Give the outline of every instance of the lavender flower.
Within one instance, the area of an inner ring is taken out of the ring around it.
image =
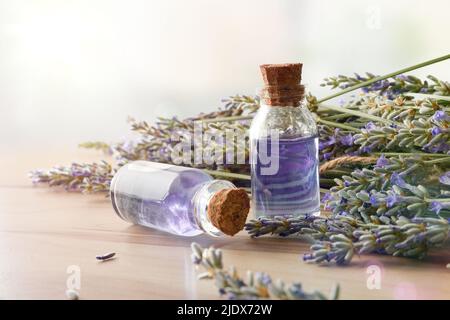
[[[352,134],[348,134],[340,138],[340,143],[345,146],[351,146],[353,145],[353,141],[354,139]]]
[[[438,111],[432,116],[433,120],[439,122],[448,121],[450,120],[450,116],[449,116],[443,111]]]
[[[386,206],[389,208],[393,207],[398,201],[398,195],[394,192],[389,190],[388,195],[385,199]]]
[[[446,127],[448,124],[441,122],[436,122],[433,117],[427,118],[420,117],[416,120],[405,119],[402,123],[394,126],[390,125],[385,125],[380,127],[370,123],[366,124],[365,128],[361,128],[361,133],[354,134],[354,144],[359,146],[360,152],[367,153],[373,150],[379,150],[384,151],[391,150],[409,152],[420,149],[427,151],[447,153],[450,148],[450,135]],[[442,119],[442,116],[437,117]]]
[[[331,193],[328,192],[321,198],[321,202],[324,203],[325,203],[330,200],[334,198],[332,197]]]
[[[395,172],[391,175],[390,181],[391,180],[391,185],[396,185],[402,188],[408,189],[411,186],[409,185],[408,185],[400,175],[399,173]]]
[[[328,140],[322,141],[319,142],[319,150],[322,150],[326,148],[335,144],[336,142],[336,138],[334,136],[330,136]]]
[[[432,130],[431,131],[432,135],[435,136],[443,132],[441,128],[436,126],[433,126]]]
[[[371,194],[370,197],[370,204],[375,207],[379,206],[379,205],[384,202],[375,194]]]
[[[431,202],[430,206],[430,210],[436,212],[436,214],[439,214],[440,212],[443,208],[443,204],[440,202],[434,201],[432,202]]]
[[[383,167],[375,165],[373,169],[365,168],[361,170],[355,170],[349,175],[345,175],[340,179],[334,179],[337,185],[331,188],[332,199],[327,202],[327,206],[331,209],[334,215],[338,215],[341,211],[346,211],[352,216],[366,223],[372,223],[373,219],[380,220],[382,224],[389,223],[391,217],[403,216],[410,217],[429,214],[429,199],[442,199],[440,188],[436,188],[436,181],[443,169],[448,167],[450,163],[443,161],[441,167],[437,167],[436,161],[420,159],[416,157],[404,158],[397,158],[393,157],[383,159]]]
[[[439,178],[439,180],[442,184],[449,185],[450,185],[450,171],[445,172],[443,175],[442,174]]]
[[[364,129],[369,132],[373,130],[379,129],[378,128],[373,122],[369,122],[365,125]]]
[[[384,155],[383,153],[378,159],[376,163],[376,166],[374,167],[381,168],[382,168],[389,164],[389,161],[388,160]]]
[[[442,209],[450,209],[450,198],[448,201],[444,202],[436,201],[432,201],[430,204],[429,210],[434,212],[438,215],[440,215]]]
[[[448,154],[450,151],[450,145],[446,142],[440,142],[433,145],[432,144],[428,144],[424,145],[424,150],[433,153],[439,153]]]
[[[319,156],[321,160],[329,160],[340,155],[349,154],[356,151],[357,147],[353,146],[353,135],[337,128],[331,128],[328,126],[323,125],[319,125],[319,149],[320,151]]]
[[[327,153],[323,153],[323,159],[325,160],[329,160],[333,158],[334,154],[333,152],[325,152]]]

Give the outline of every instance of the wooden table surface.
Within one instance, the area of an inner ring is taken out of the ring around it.
[[[41,187],[33,187],[27,177],[27,172],[34,168],[47,168],[55,164],[68,164],[72,161],[91,161],[100,159],[101,155],[91,151],[62,148],[52,148],[44,150],[18,149],[1,156],[0,163],[2,170],[0,184],[0,299],[66,299],[66,292],[69,266],[78,266],[80,271],[80,299],[215,299],[220,298],[211,280],[196,281],[196,271],[190,259],[190,242],[195,241],[205,246],[212,245],[223,249],[225,265],[234,265],[242,274],[248,270],[269,272],[274,278],[281,278],[286,281],[301,281],[307,290],[317,289],[327,292],[334,282],[341,284],[341,298],[346,299],[450,299],[450,270],[445,267],[450,261],[450,251],[448,246],[433,253],[423,261],[375,255],[356,257],[349,267],[307,265],[299,257],[308,250],[308,244],[301,240],[270,238],[250,239],[244,232],[232,238],[219,239],[203,236],[192,238],[178,237],[126,223],[116,216],[108,199],[101,195],[84,195]],[[378,265],[382,270],[381,289],[367,289],[368,265]],[[94,256],[111,251],[119,253],[117,259],[101,263]]]

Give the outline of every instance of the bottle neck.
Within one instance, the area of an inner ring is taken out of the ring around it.
[[[291,105],[292,104],[268,104],[263,101],[261,101],[259,110],[261,108],[269,110],[272,108],[279,109],[285,108],[288,109],[295,110],[299,108],[305,108],[307,109],[304,98],[296,103]]]
[[[222,236],[225,234],[214,226],[211,222],[209,218],[207,213],[210,201],[215,194],[221,190],[225,189],[236,188],[233,183],[225,180],[213,180],[205,183],[199,189],[195,194],[193,198],[193,205],[194,217],[199,227],[203,231],[208,234],[217,237]]]
[[[300,106],[304,98],[304,86],[299,84],[297,85],[290,86],[288,87],[270,86],[266,86],[261,90],[260,97],[263,104],[274,107],[286,106],[295,107]]]

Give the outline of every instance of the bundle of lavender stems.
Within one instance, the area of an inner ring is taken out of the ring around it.
[[[322,195],[323,215],[319,217],[305,215],[264,217],[246,223],[246,231],[254,238],[265,235],[282,236],[302,236],[312,241],[311,251],[303,256],[303,260],[312,262],[345,264],[350,262],[355,254],[376,253],[407,257],[422,258],[432,249],[444,246],[450,233],[450,83],[432,76],[422,79],[409,75],[410,71],[449,59],[450,54],[381,76],[370,74],[327,78],[322,85],[336,91],[323,99],[307,94],[307,107],[314,113],[319,129],[320,180]],[[259,97],[236,95],[223,100],[223,107],[213,112],[182,120],[161,118],[153,125],[143,121],[129,120],[136,139],[117,143],[85,142],[82,147],[101,150],[112,157],[111,161],[56,167],[46,170],[36,170],[29,173],[33,183],[64,187],[67,191],[84,192],[108,192],[111,179],[118,168],[129,161],[142,160],[171,163],[173,149],[182,141],[194,150],[196,141],[192,138],[195,125],[202,121],[204,139],[229,129],[246,134],[252,118],[259,106]],[[212,163],[190,164],[214,176],[230,180],[243,187],[248,187],[250,178],[248,141],[236,141],[221,147],[223,155],[241,149],[245,164]],[[336,105],[329,102],[339,97],[340,101]],[[208,148],[218,148],[214,143],[209,143]]]

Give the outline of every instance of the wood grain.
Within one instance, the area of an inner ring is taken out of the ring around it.
[[[16,150],[1,157],[2,178],[0,184],[0,299],[65,299],[68,266],[73,265],[79,266],[81,271],[80,299],[215,299],[219,297],[212,281],[196,281],[196,272],[190,260],[190,243],[194,240],[205,246],[212,245],[223,248],[225,265],[235,265],[243,274],[248,270],[269,272],[274,278],[281,278],[286,281],[301,281],[307,290],[319,289],[327,292],[334,282],[340,283],[343,299],[392,299],[397,298],[450,299],[450,269],[445,269],[450,260],[449,247],[435,251],[423,261],[374,255],[355,258],[353,263],[346,267],[309,265],[300,261],[301,254],[308,250],[308,244],[300,240],[271,238],[250,239],[243,232],[232,238],[219,239],[202,236],[191,238],[177,237],[142,227],[129,225],[116,216],[107,198],[100,195],[84,195],[66,192],[56,189],[33,187],[27,177],[27,172],[34,168],[45,168],[55,164],[68,164],[72,161],[94,161],[102,157],[94,152],[74,149],[55,148],[45,152],[38,150]],[[366,285],[367,278],[366,267],[373,264],[379,265],[382,270],[381,290],[369,290]],[[112,251],[117,252],[117,259],[99,263],[94,256]]]

